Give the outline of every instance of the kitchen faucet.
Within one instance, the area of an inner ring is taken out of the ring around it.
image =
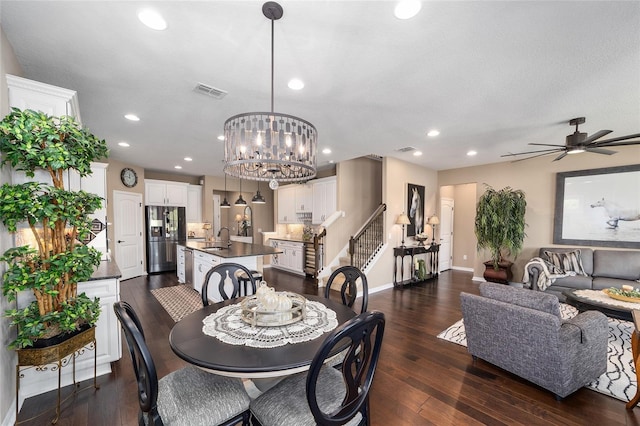
[[[231,245],[230,235],[230,231],[228,227],[221,227],[217,235],[219,237],[220,237],[223,230],[227,230],[228,235],[227,246],[230,247]]]

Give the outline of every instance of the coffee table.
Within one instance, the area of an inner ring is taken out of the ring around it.
[[[633,308],[628,307],[628,302],[625,307],[622,304],[618,305],[616,300],[612,299],[606,300],[610,303],[606,303],[576,294],[576,290],[571,290],[563,292],[563,294],[566,298],[566,302],[576,308],[581,312],[591,310],[597,310],[609,317],[627,321],[633,321],[632,312]],[[639,302],[637,309],[640,309],[640,304]]]

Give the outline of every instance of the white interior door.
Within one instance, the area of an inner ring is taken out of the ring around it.
[[[143,255],[143,217],[142,194],[122,191],[113,191],[114,213],[114,240],[115,258],[122,275],[122,280],[139,276],[144,274]]]
[[[220,195],[216,194],[213,194],[213,236],[217,236],[219,231],[221,227],[220,208]]]
[[[449,198],[441,198],[440,201],[441,208],[440,217],[440,244],[441,244],[439,252],[439,272],[450,269],[452,266],[453,242],[453,234],[454,218],[453,214],[454,210],[454,200]]]

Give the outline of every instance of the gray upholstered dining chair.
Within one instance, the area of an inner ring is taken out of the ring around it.
[[[240,422],[244,425],[249,425],[249,405],[250,399],[245,390],[241,380],[216,375],[191,366],[175,371],[158,380],[157,373],[153,359],[145,341],[144,333],[138,316],[128,303],[121,301],[114,303],[113,307],[124,332],[136,378],[140,409],[138,417],[139,426],[150,425],[156,426],[167,425],[189,426],[194,425],[218,425],[231,426]]]
[[[330,299],[332,290],[340,286],[340,294],[342,303],[351,308],[358,313],[362,313],[367,310],[368,300],[368,285],[366,275],[357,267],[348,265],[337,268],[330,276],[325,287],[325,298]],[[357,285],[358,279],[362,287],[362,299],[360,309],[354,309],[358,291]]]
[[[372,311],[361,314],[340,326],[330,333],[316,354],[307,373],[300,373],[286,378],[251,402],[250,406],[252,417],[263,426],[350,425],[370,425],[369,394],[380,353],[384,331],[385,319],[383,312]],[[340,371],[325,365],[325,361],[338,349],[346,345],[347,353]]]
[[[227,300],[231,298],[235,298],[240,296],[240,278],[248,279],[255,292],[256,285],[254,275],[249,269],[242,265],[235,263],[221,263],[211,268],[205,276],[201,291],[203,306],[209,306],[208,289],[211,281],[216,275],[218,278],[218,290],[223,300]],[[230,296],[225,289],[226,284],[230,281],[232,288]]]

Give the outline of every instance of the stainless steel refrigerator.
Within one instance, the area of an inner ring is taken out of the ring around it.
[[[147,273],[153,273],[176,270],[177,266],[177,245],[186,243],[186,228],[185,207],[153,206],[146,206],[147,262]]]

